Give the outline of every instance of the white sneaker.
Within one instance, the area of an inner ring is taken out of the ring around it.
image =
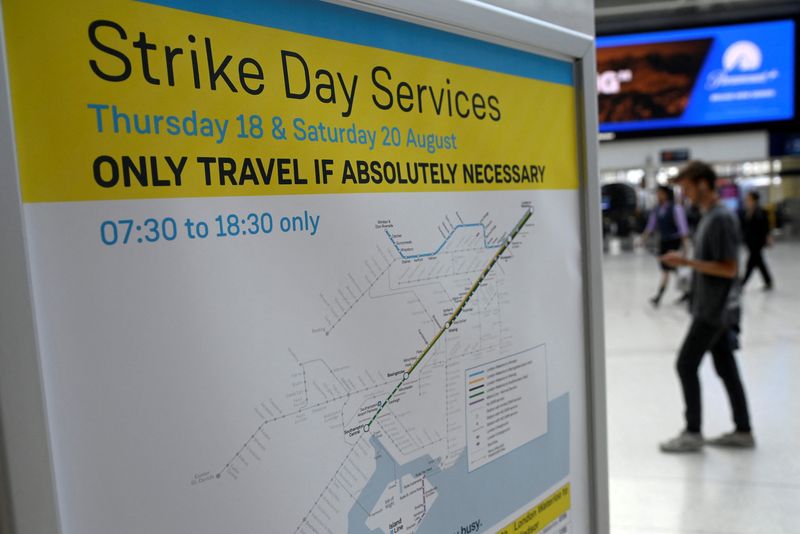
[[[755,440],[751,432],[744,432],[734,431],[709,440],[706,443],[713,446],[737,448],[755,448]]]
[[[701,434],[687,431],[683,431],[677,436],[660,444],[660,451],[668,453],[674,453],[697,452],[701,450],[705,442]]]

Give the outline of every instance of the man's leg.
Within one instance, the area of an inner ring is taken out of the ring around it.
[[[716,330],[713,326],[694,320],[690,327],[679,353],[676,366],[681,382],[685,403],[686,429],[677,436],[660,444],[660,448],[663,452],[672,453],[680,453],[695,452],[701,450],[704,444],[701,432],[701,396],[698,369],[704,355],[712,343]]]
[[[750,433],[751,431],[749,414],[745,391],[741,380],[734,354],[731,348],[729,332],[726,328],[717,337],[712,345],[711,350],[716,371],[724,383],[729,399],[737,432]]]
[[[656,295],[650,300],[654,307],[658,307],[661,299],[667,287],[669,279],[669,271],[662,268],[661,275],[660,283]]]
[[[755,267],[756,253],[754,249],[748,248],[748,252],[749,252],[747,261],[746,266],[746,270],[744,276],[742,280],[742,288],[746,284],[752,273]]]
[[[768,288],[772,286],[772,278],[763,256],[762,249],[758,249],[754,254],[757,256],[755,260],[755,264],[758,268],[762,276],[765,284]]]
[[[685,404],[686,431],[694,433],[701,433],[701,394],[698,369],[704,355],[710,348],[717,330],[714,326],[697,320],[693,320],[678,355],[676,366],[680,378]]]

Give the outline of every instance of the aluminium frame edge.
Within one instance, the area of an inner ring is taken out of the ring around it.
[[[597,534],[606,534],[610,531],[608,474],[607,415],[605,343],[602,266],[602,220],[600,187],[598,169],[598,137],[596,79],[596,61],[593,46],[576,63],[576,78],[583,86],[583,91],[577,94],[578,126],[581,160],[581,217],[583,257],[584,301],[584,323],[586,350],[587,408],[591,446],[589,453],[589,466],[592,472],[591,491],[593,521]]]
[[[0,482],[0,496],[7,511],[7,518],[0,518],[0,534],[25,533],[58,534],[60,526],[54,472],[54,466],[45,403],[43,379],[37,339],[30,274],[30,263],[24,229],[24,219],[19,182],[19,172],[13,123],[3,7],[0,3],[0,259],[0,341],[0,459],[0,473],[6,476]]]

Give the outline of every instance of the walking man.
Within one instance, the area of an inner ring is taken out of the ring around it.
[[[759,268],[765,284],[764,290],[771,290],[773,285],[772,278],[762,253],[764,248],[771,245],[770,226],[766,212],[759,205],[759,194],[755,191],[749,191],[745,198],[745,208],[742,218],[744,240],[749,252],[745,274],[742,283],[742,287],[746,284],[754,269]]]
[[[684,396],[686,427],[678,436],[661,444],[661,450],[665,452],[689,452],[701,450],[704,444],[749,448],[756,445],[751,431],[747,401],[733,351],[737,347],[736,334],[738,330],[738,289],[737,285],[738,267],[739,225],[736,216],[720,203],[715,187],[716,175],[712,167],[700,162],[691,162],[681,172],[676,179],[686,197],[701,210],[702,216],[695,235],[693,259],[689,259],[678,251],[671,251],[662,256],[664,263],[674,266],[686,265],[693,270],[691,309],[692,321],[678,355],[677,368]],[[703,439],[701,431],[701,391],[698,372],[701,361],[707,351],[711,352],[715,368],[726,389],[732,410],[736,430],[709,441]]]

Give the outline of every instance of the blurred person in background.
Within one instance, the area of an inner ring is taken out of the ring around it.
[[[733,351],[739,347],[737,337],[740,315],[738,283],[738,251],[740,239],[739,221],[735,214],[719,203],[719,198],[715,189],[716,175],[711,167],[701,162],[691,162],[680,173],[676,179],[686,197],[701,210],[702,216],[694,238],[694,258],[689,258],[676,250],[668,252],[660,258],[666,264],[674,267],[687,266],[693,270],[692,293],[690,305],[692,321],[678,355],[677,368],[684,396],[686,427],[678,436],[662,443],[660,447],[663,452],[697,452],[706,444],[731,447],[750,448],[756,446],[751,430],[747,400]],[[708,441],[704,440],[701,430],[701,391],[698,370],[704,356],[709,350],[712,354],[714,366],[726,389],[732,410],[736,430]]]
[[[637,202],[636,211],[637,227],[636,229],[637,233],[642,233],[647,225],[650,214],[652,210],[657,204],[657,200],[652,190],[647,185],[647,181],[646,177],[643,177],[640,182],[637,192]]]
[[[757,191],[749,191],[745,197],[745,208],[742,213],[741,218],[745,244],[749,252],[745,274],[742,281],[742,287],[747,283],[755,268],[758,268],[765,283],[764,290],[771,290],[773,286],[773,280],[764,258],[763,253],[763,248],[771,246],[770,223],[766,212],[759,204],[760,197]]]
[[[671,251],[681,250],[684,257],[688,252],[689,241],[688,243],[689,230],[685,212],[683,207],[675,202],[674,192],[670,186],[659,186],[657,192],[657,207],[651,211],[647,225],[641,237],[643,244],[651,234],[657,230],[659,237],[659,257],[664,255]],[[668,284],[671,272],[676,271],[675,267],[660,261],[661,273],[660,283],[656,295],[650,301],[654,307],[658,307]]]

